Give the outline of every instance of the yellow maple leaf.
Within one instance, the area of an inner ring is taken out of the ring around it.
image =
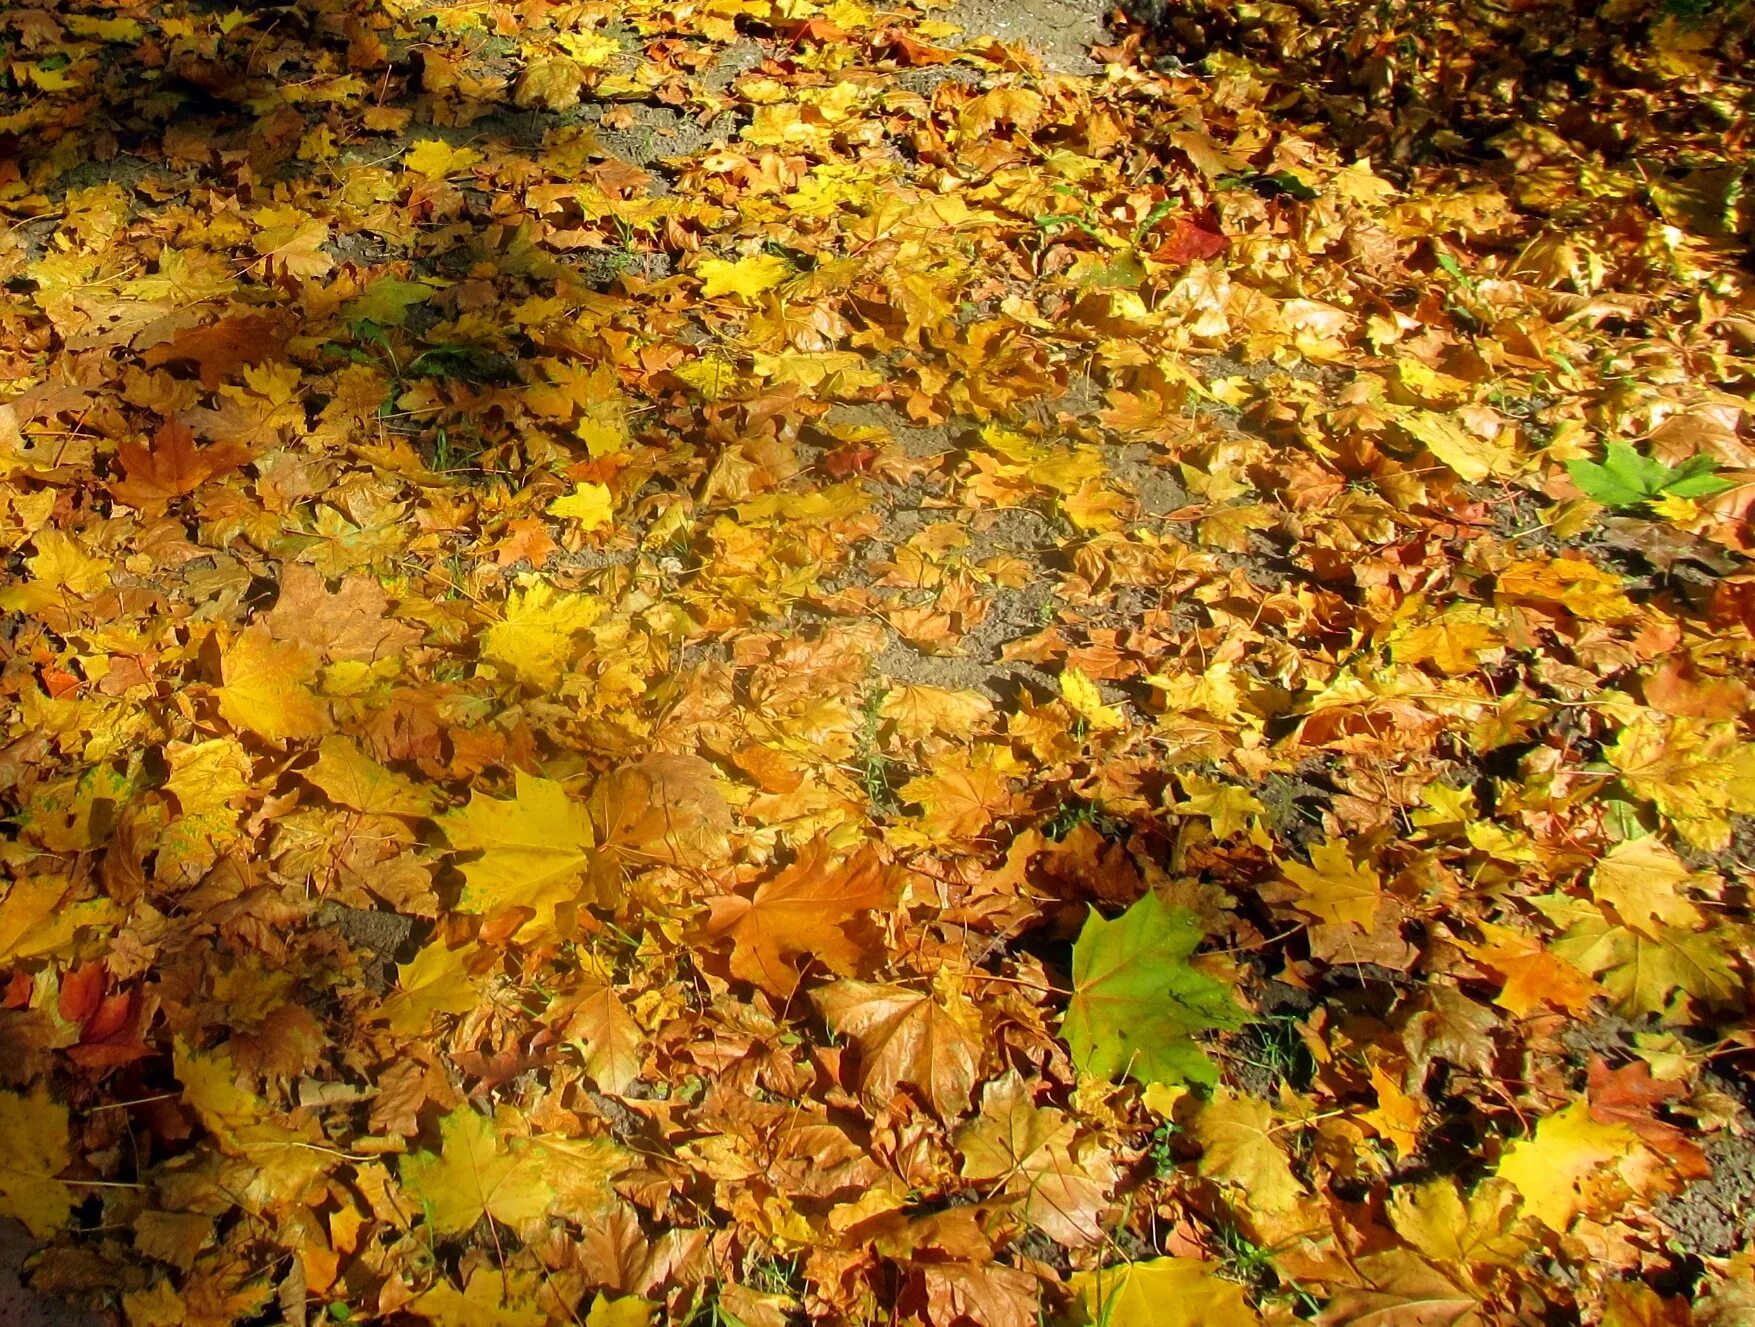
[[[1195,815],[1206,816],[1210,820],[1214,837],[1223,840],[1245,829],[1266,811],[1262,802],[1245,789],[1190,773],[1181,773],[1179,777],[1185,799],[1171,806],[1172,813],[1180,816]]]
[[[1081,670],[1070,665],[1059,675],[1059,685],[1062,696],[1078,715],[1094,730],[1107,731],[1125,728],[1126,720],[1118,709],[1104,704],[1098,686]]]
[[[1618,843],[1598,862],[1591,875],[1590,888],[1597,901],[1612,906],[1624,924],[1653,939],[1661,939],[1665,928],[1699,929],[1707,920],[1699,908],[1676,891],[1694,878],[1681,857],[1657,839],[1649,836]]]
[[[68,1109],[50,1099],[47,1088],[39,1082],[28,1095],[0,1092],[0,1215],[20,1221],[37,1239],[47,1239],[68,1221],[73,1199],[72,1191],[55,1176],[70,1163]]]
[[[1577,1215],[1587,1207],[1586,1185],[1594,1177],[1614,1171],[1641,1144],[1631,1126],[1618,1122],[1603,1124],[1592,1118],[1588,1102],[1579,1101],[1539,1121],[1532,1136],[1512,1143],[1499,1163],[1498,1177],[1512,1184],[1522,1201],[1524,1212],[1555,1231],[1563,1234]]]
[[[323,738],[316,764],[302,774],[305,779],[327,795],[335,804],[366,814],[423,817],[432,813],[432,794],[413,781],[384,767],[359,750],[351,740],[338,736]]]
[[[571,518],[578,521],[583,529],[589,530],[611,523],[614,511],[613,499],[607,485],[591,482],[578,482],[571,493],[551,501],[546,508],[548,514]]]
[[[1288,1156],[1276,1136],[1274,1111],[1267,1101],[1233,1095],[1221,1089],[1195,1119],[1194,1132],[1204,1149],[1198,1168],[1201,1176],[1238,1185],[1247,1204],[1256,1211],[1270,1213],[1291,1211],[1306,1191],[1292,1172]]]
[[[1248,1303],[1241,1285],[1220,1276],[1214,1264],[1192,1258],[1162,1257],[1073,1275],[1070,1281],[1077,1327],[1209,1327],[1218,1323],[1228,1327],[1247,1327],[1261,1320]]]
[[[602,603],[592,596],[560,593],[541,580],[524,589],[511,592],[501,621],[492,625],[483,636],[481,654],[523,684],[550,689],[560,682],[562,668],[572,658],[574,638],[596,622],[602,611]]]
[[[407,169],[434,179],[441,179],[463,172],[482,159],[482,153],[470,148],[456,148],[440,139],[418,140],[404,156],[403,162]]]
[[[515,776],[515,797],[503,801],[474,793],[469,803],[438,818],[438,824],[454,851],[479,852],[483,855],[462,865],[465,884],[457,905],[461,911],[491,915],[512,906],[535,909],[539,926],[553,927],[557,907],[580,898],[583,880],[593,863],[594,835],[585,807],[568,796],[564,784],[519,772]]]
[[[315,737],[327,726],[327,709],[307,688],[317,669],[316,657],[300,644],[275,640],[264,625],[246,627],[224,650],[221,660],[222,684],[218,691],[220,714],[229,721],[273,741]]]
[[[586,73],[584,66],[576,59],[558,56],[534,61],[526,67],[515,88],[513,100],[518,107],[540,107],[549,111],[566,110],[578,104]]]
[[[479,999],[479,981],[469,973],[470,963],[478,951],[478,945],[470,944],[454,950],[440,940],[422,948],[409,963],[398,965],[398,988],[380,1006],[377,1017],[387,1022],[392,1032],[404,1035],[418,1035],[424,1032],[435,1013],[460,1014],[474,1010]]]
[[[965,104],[959,115],[959,130],[965,141],[973,142],[989,136],[997,124],[1008,123],[1026,132],[1040,121],[1045,105],[1043,97],[1035,91],[1017,86],[1002,86],[991,90]]]
[[[1345,844],[1339,841],[1326,841],[1310,848],[1311,865],[1307,867],[1293,860],[1279,861],[1281,873],[1304,891],[1297,907],[1331,924],[1355,926],[1368,932],[1372,927],[1377,909],[1383,897],[1381,878],[1372,866],[1354,864]]]
[[[910,742],[922,741],[936,732],[948,736],[963,736],[975,731],[993,712],[993,705],[980,693],[970,690],[950,690],[932,686],[903,684],[895,687],[885,693],[879,708],[880,717],[894,725],[899,736]]]
[[[121,919],[121,910],[107,899],[97,899],[68,905],[67,898],[74,888],[70,879],[61,875],[37,875],[16,879],[0,902],[0,965],[23,959],[39,959],[71,951],[81,927],[113,924]]]
[[[262,228],[252,239],[254,249],[276,267],[296,277],[317,277],[333,269],[334,261],[323,249],[330,237],[330,226],[321,219],[307,215],[290,206],[274,206],[258,209],[254,218]]]
[[[537,1224],[548,1214],[554,1191],[518,1140],[508,1140],[503,1149],[493,1122],[466,1104],[440,1120],[441,1147],[439,1153],[417,1152],[401,1160],[400,1177],[404,1186],[419,1203],[435,1233],[454,1236],[471,1228],[485,1214],[516,1229]]]
[[[1403,1090],[1400,1084],[1380,1066],[1373,1064],[1370,1068],[1370,1079],[1377,1096],[1377,1106],[1370,1111],[1362,1113],[1359,1118],[1393,1146],[1398,1159],[1404,1159],[1413,1153],[1418,1146],[1419,1130],[1425,1114],[1425,1104],[1422,1099]]]
[[[536,1272],[508,1269],[504,1272],[479,1265],[472,1270],[461,1292],[447,1280],[438,1282],[406,1305],[406,1310],[441,1327],[546,1327],[551,1318],[533,1302],[541,1284]]]
[[[1419,408],[1405,407],[1395,409],[1392,417],[1410,437],[1425,447],[1433,456],[1467,482],[1479,482],[1495,475],[1505,476],[1515,473],[1518,467],[1516,455],[1501,440],[1484,438],[1464,427],[1455,416]]]
[[[595,1295],[585,1321],[585,1327],[647,1327],[658,1305],[641,1297],[632,1295],[611,1299],[601,1292]]]
[[[792,267],[784,258],[769,254],[756,254],[733,261],[709,258],[698,264],[694,272],[703,280],[702,295],[708,299],[730,294],[751,299],[779,285],[792,275]]]

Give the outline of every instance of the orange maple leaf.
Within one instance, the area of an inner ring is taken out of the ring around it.
[[[119,444],[118,459],[127,475],[109,484],[110,491],[117,500],[152,514],[162,511],[170,501],[189,493],[208,480],[240,467],[250,456],[246,448],[233,442],[202,448],[195,447],[193,431],[176,420],[166,420],[156,432],[150,448],[129,440]]]
[[[828,842],[818,837],[805,847],[798,858],[777,877],[760,885],[751,898],[733,894],[713,900],[707,931],[711,938],[731,937],[733,944],[730,966],[733,975],[778,996],[790,995],[800,978],[791,960],[807,955],[843,976],[854,971],[870,943],[852,928],[861,913],[891,905],[899,892],[895,871],[880,862],[875,847],[868,844],[849,858],[836,862]]]

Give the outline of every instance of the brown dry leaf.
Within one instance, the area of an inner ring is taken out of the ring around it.
[[[110,491],[119,500],[153,515],[163,511],[168,503],[192,492],[208,480],[236,469],[249,459],[248,449],[232,442],[197,448],[193,432],[179,421],[167,420],[156,431],[150,449],[130,440],[119,445],[117,456],[126,476],[110,484]]]
[[[872,1109],[892,1109],[898,1088],[902,1083],[918,1088],[941,1120],[953,1119],[967,1109],[983,1051],[973,1013],[965,1001],[956,1014],[931,995],[896,986],[844,980],[811,992],[811,998],[835,1033],[850,1038],[859,1050],[859,1092]]]
[[[714,898],[706,934],[715,939],[729,938],[733,945],[730,963],[732,974],[778,996],[790,995],[800,979],[795,959],[810,959],[839,974],[851,974],[872,951],[873,939],[861,914],[889,907],[900,888],[896,871],[883,863],[875,846],[867,844],[849,857],[840,858],[822,837],[807,843],[798,857],[776,877],[758,886],[752,896],[733,895]]]
[[[721,863],[728,853],[733,820],[710,764],[696,756],[660,754],[612,770],[596,783],[588,802],[603,847],[622,853],[636,864],[652,861],[700,867]]]
[[[639,1076],[644,1060],[645,1038],[640,1026],[616,991],[608,986],[596,986],[569,1000],[563,1035],[581,1051],[585,1071],[601,1091],[610,1095],[622,1095]]]

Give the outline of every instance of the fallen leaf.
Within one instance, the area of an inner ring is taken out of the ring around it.
[[[935,1113],[944,1121],[957,1117],[968,1107],[983,1049],[974,1031],[930,995],[894,986],[845,979],[810,993],[831,1029],[855,1042],[860,1056],[859,1093],[872,1109],[889,1109],[901,1083],[919,1088]]]
[[[890,906],[899,886],[894,872],[883,864],[875,847],[868,844],[849,857],[840,858],[825,840],[819,838],[806,845],[796,860],[774,878],[759,885],[751,896],[729,895],[713,899],[707,934],[714,938],[729,938],[732,943],[731,970],[734,976],[779,996],[789,995],[799,982],[798,958],[810,959],[841,975],[851,974],[871,948],[871,939],[860,932],[864,914]]]
[[[1143,1083],[1191,1081],[1210,1084],[1217,1081],[1216,1067],[1195,1042],[1192,1034],[1209,1029],[1236,1029],[1249,1021],[1224,987],[1187,963],[1203,935],[1189,914],[1168,908],[1154,893],[1147,893],[1119,918],[1108,922],[1092,910],[1073,950],[1073,993],[1060,1029],[1075,1063],[1085,1073],[1112,1079],[1126,1074]]]

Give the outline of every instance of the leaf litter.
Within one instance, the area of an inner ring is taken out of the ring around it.
[[[319,0],[260,10],[126,3],[8,11],[0,133],[0,697],[1,1210],[38,1240],[32,1283],[137,1327],[264,1322],[726,1324],[1727,1323],[1755,1299],[1744,1194],[1750,1167],[1751,505],[1747,5],[1227,7],[1194,0],[1144,11],[1087,56],[1082,14],[764,0],[451,6]]]

